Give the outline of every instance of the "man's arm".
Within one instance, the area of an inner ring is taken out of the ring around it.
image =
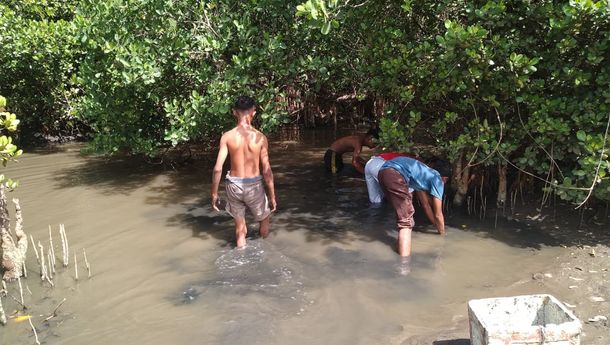
[[[362,151],[362,146],[358,144],[354,148],[353,154],[352,157],[352,164],[356,170],[362,174],[364,174],[364,170],[365,164],[364,160],[360,157],[361,149]]]
[[[216,163],[213,170],[212,185],[211,192],[212,206],[214,210],[219,211],[217,203],[218,203],[218,190],[221,178],[224,163],[227,157],[228,153],[228,148],[224,134],[220,141],[220,145]]]
[[[263,144],[261,150],[260,156],[260,160],[262,167],[262,172],[267,189],[269,201],[271,206],[271,212],[275,211],[277,207],[275,196],[274,183],[273,175],[269,160],[268,149],[268,142],[266,137],[263,137]]]
[[[437,229],[439,234],[443,235],[445,234],[445,230],[444,219],[442,208],[442,200],[432,196],[431,201],[434,215],[435,221],[434,223]]]
[[[435,225],[436,225],[436,221],[431,205],[431,201],[429,195],[424,191],[414,191],[414,192],[422,207],[426,216],[431,223]]]

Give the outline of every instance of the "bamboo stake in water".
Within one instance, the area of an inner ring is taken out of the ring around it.
[[[28,274],[27,275],[27,270],[25,261],[24,259],[23,266],[23,273],[25,278],[27,278]]]
[[[88,272],[88,278],[91,278],[91,271],[89,262],[88,262],[85,249],[83,247],[83,254],[85,262],[86,267]]]

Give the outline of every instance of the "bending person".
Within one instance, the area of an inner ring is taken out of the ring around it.
[[[414,210],[410,188],[414,190],[427,216],[435,226],[439,234],[444,235],[445,231],[444,217],[442,211],[442,200],[445,183],[451,175],[451,166],[447,161],[439,159],[433,160],[429,166],[415,159],[406,157],[398,157],[384,163],[380,169],[378,177],[381,188],[386,197],[394,209],[397,218],[398,242],[398,253],[402,256],[411,256],[411,234],[414,223]]]
[[[384,198],[384,195],[379,184],[378,177],[379,170],[386,161],[399,157],[408,157],[415,158],[414,156],[407,154],[392,152],[385,152],[371,157],[366,163],[364,171],[369,201],[374,204],[378,204],[382,202]]]
[[[370,129],[366,134],[362,134],[343,137],[336,140],[325,153],[324,160],[326,171],[335,174],[341,172],[344,166],[343,159],[343,153],[352,152],[352,164],[357,171],[362,174],[364,173],[365,161],[360,156],[363,147],[373,148],[377,146],[374,140],[379,138],[377,129]]]

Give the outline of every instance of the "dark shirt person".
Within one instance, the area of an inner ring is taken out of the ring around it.
[[[231,169],[226,176],[226,186],[227,200],[226,211],[234,218],[235,226],[237,247],[245,247],[247,230],[245,219],[246,207],[254,215],[254,219],[260,223],[259,232],[263,238],[267,237],[269,230],[269,221],[270,215],[276,208],[273,174],[270,165],[268,151],[268,142],[266,136],[250,125],[256,112],[256,105],[254,99],[244,96],[240,96],[235,103],[233,113],[237,121],[237,126],[223,135],[220,141],[220,146],[215,167],[214,167],[211,193],[212,205],[213,209],[218,211],[218,192],[223,166],[227,156],[230,156]],[[265,184],[268,189],[265,193]]]
[[[379,183],[386,198],[395,210],[397,220],[398,240],[398,252],[400,256],[411,256],[411,234],[414,223],[414,210],[411,191],[410,193],[409,188],[413,189],[427,217],[435,226],[439,234],[444,235],[445,231],[444,217],[442,210],[442,199],[446,182],[451,175],[451,166],[447,161],[440,159],[435,159],[429,162],[429,166],[415,159],[407,157],[397,157],[384,163],[380,169],[378,176]]]
[[[363,147],[373,148],[377,145],[374,139],[379,139],[378,132],[376,129],[371,129],[365,134],[361,134],[343,137],[336,140],[325,153],[324,160],[326,171],[335,174],[341,172],[344,166],[343,159],[343,154],[350,152],[352,153],[352,164],[359,173],[364,174],[364,169],[366,161],[360,157]]]

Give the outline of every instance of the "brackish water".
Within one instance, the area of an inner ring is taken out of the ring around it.
[[[253,233],[245,250],[233,250],[233,223],[227,214],[214,213],[208,205],[212,164],[203,160],[177,170],[167,170],[129,160],[110,160],[81,157],[81,146],[73,144],[31,151],[6,170],[6,174],[20,181],[21,186],[9,196],[21,198],[26,231],[48,246],[48,224],[53,225],[56,256],[62,256],[57,225],[64,222],[72,251],[79,255],[81,280],[75,281],[73,268],[59,269],[53,289],[40,282],[37,262],[30,249],[27,265],[31,276],[25,281],[33,294],[26,293],[25,298],[42,342],[49,344],[357,344],[411,344],[416,337],[431,337],[459,328],[467,334],[467,304],[468,299],[529,292],[518,283],[554,260],[558,249],[541,245],[545,241],[502,221],[495,230],[492,223],[449,217],[447,237],[436,236],[425,220],[417,219],[419,232],[414,233],[412,261],[408,265],[392,250],[395,241],[394,216],[390,207],[369,208],[365,184],[362,178],[325,176],[321,161],[325,150],[334,137],[331,132],[307,131],[285,134],[273,141],[270,157],[275,176],[279,208],[272,218],[272,232],[267,240],[257,239],[255,224],[248,225]],[[0,330],[0,344],[34,344],[29,323],[12,321]],[[88,280],[82,262],[82,248],[86,248],[94,277]],[[67,301],[48,325],[42,321],[64,297]],[[10,313],[17,305],[4,298],[5,308]]]

